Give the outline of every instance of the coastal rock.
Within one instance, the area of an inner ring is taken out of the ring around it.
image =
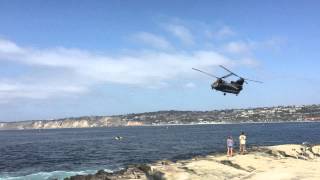
[[[304,145],[286,144],[288,145],[284,145],[272,146],[268,147],[272,152],[272,154],[280,158],[293,157],[293,158],[302,159],[314,159],[315,157],[313,149],[316,151],[316,148],[309,146]]]
[[[320,156],[320,145],[315,145],[317,146],[313,146],[312,149],[313,154],[317,156]]]
[[[132,165],[122,170],[112,173],[105,172],[104,170],[99,170],[96,174],[84,175],[79,175],[68,177],[70,178],[65,178],[65,180],[125,180],[130,179],[151,180],[163,180],[163,173],[157,171],[153,171],[151,167],[151,166],[146,165],[142,164],[143,165]]]
[[[320,146],[313,146],[309,149],[302,145],[278,145],[280,146],[260,147],[255,147],[249,150],[247,154],[243,155],[236,154],[232,157],[229,157],[224,154],[209,155],[185,160],[177,160],[176,162],[164,161],[155,162],[149,165],[136,165],[130,166],[123,170],[117,172],[111,173],[100,171],[93,175],[80,175],[67,178],[65,180],[120,180],[129,179],[154,180],[211,180],[232,179],[230,180],[247,179],[251,180],[262,179],[280,179],[284,180],[299,179],[320,179],[320,157],[316,155],[319,151]]]

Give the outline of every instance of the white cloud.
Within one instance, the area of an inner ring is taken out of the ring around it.
[[[166,39],[162,37],[151,33],[145,32],[139,32],[141,33],[137,33],[134,37],[136,40],[148,45],[149,45],[156,48],[163,49],[168,49],[172,48],[172,45]]]
[[[227,52],[229,53],[247,55],[252,54],[254,50],[279,50],[285,45],[286,41],[285,39],[281,38],[272,37],[272,38],[266,40],[260,41],[254,41],[250,40],[244,41],[232,41],[225,44],[223,49]]]
[[[273,37],[269,39],[262,43],[262,46],[268,48],[272,50],[276,50],[277,51],[281,49],[285,45],[287,40],[284,38],[277,37]]]
[[[0,100],[2,101],[3,99],[8,100],[12,100],[20,98],[37,99],[45,99],[58,96],[63,96],[63,94],[83,93],[87,91],[87,87],[82,87],[78,85],[66,84],[56,84],[44,83],[38,84],[34,82],[30,84],[25,82],[20,82],[0,81]]]
[[[193,44],[194,42],[194,38],[189,29],[182,25],[176,24],[167,24],[165,27],[168,31],[178,38],[184,43],[188,45]]]
[[[190,82],[186,84],[185,83],[185,87],[190,88],[195,88],[196,86],[194,83]]]
[[[128,51],[113,55],[79,49],[73,49],[61,47],[44,49],[31,47],[24,47],[19,45],[12,41],[0,39],[0,66],[3,61],[11,63],[17,64],[36,73],[29,75],[23,78],[12,77],[8,77],[0,79],[0,102],[7,102],[8,100],[21,98],[38,99],[45,99],[65,95],[75,95],[89,92],[95,85],[103,83],[111,83],[140,86],[150,88],[155,88],[168,87],[170,80],[180,79],[181,77],[194,78],[200,77],[190,69],[194,67],[201,69],[211,69],[221,64],[229,67],[234,65],[249,66],[255,66],[259,63],[252,56],[253,52],[252,50],[258,47],[276,46],[279,42],[276,38],[262,43],[257,43],[253,41],[232,41],[222,46],[224,51],[211,50],[216,48],[209,48],[185,51],[175,49],[169,41],[164,37],[154,34],[146,32],[141,32],[132,36],[137,40],[156,49],[150,50]],[[184,43],[188,45],[193,44],[195,39],[189,29],[179,23],[175,22],[170,24],[164,24],[165,28]],[[234,35],[236,33],[227,26],[223,26],[222,28],[216,31],[212,32],[212,36],[220,38]],[[184,85],[190,89],[196,86],[190,82]],[[222,53],[225,53],[238,60],[234,60]]]
[[[249,54],[251,51],[252,45],[246,42],[242,41],[233,41],[228,43],[224,46],[224,50],[227,52],[235,54]]]
[[[218,38],[218,39],[234,36],[236,33],[228,26],[224,26],[219,29],[214,31],[208,30],[205,31],[205,34],[210,38]]]
[[[92,80],[96,80],[104,82],[110,82],[128,84],[143,84],[151,82],[155,80],[164,80],[174,78],[182,74],[187,74],[193,66],[200,67],[213,66],[230,62],[231,60],[216,52],[210,51],[174,52],[170,53],[158,51],[143,51],[132,54],[123,54],[116,56],[112,56],[72,49],[65,49],[61,48],[55,49],[45,49],[47,50],[20,48],[24,50],[24,53],[18,55],[5,53],[0,53],[0,60],[2,59],[19,62],[20,63],[33,66],[42,66],[56,68],[67,68],[67,70],[76,74],[76,75],[88,78]]]
[[[9,54],[16,53],[21,53],[24,51],[14,43],[10,41],[2,39],[0,39],[0,53],[11,53]]]
[[[250,67],[256,67],[260,65],[258,61],[252,58],[247,57],[245,58],[241,58],[238,63],[240,65],[242,65]]]
[[[231,36],[235,35],[236,34],[231,28],[227,26],[223,26],[222,28],[217,31],[216,35],[220,37]]]
[[[141,86],[154,87],[164,84],[170,80],[182,77],[191,77],[195,75],[191,69],[192,67],[201,68],[211,68],[220,64],[231,65],[234,61],[215,51],[177,51],[173,52],[153,51],[141,51],[132,53],[123,53],[116,56],[81,50],[61,48],[43,49],[30,48],[22,47],[11,41],[3,40],[0,43],[0,61],[13,61],[31,69],[36,72],[44,68],[48,69],[51,73],[42,76],[36,75],[28,77],[28,80],[12,78],[4,82],[0,82],[0,99],[13,98],[23,98],[43,99],[58,96],[61,94],[74,94],[85,93],[94,85],[100,83],[107,83],[128,84]],[[8,51],[7,43],[12,50]]]

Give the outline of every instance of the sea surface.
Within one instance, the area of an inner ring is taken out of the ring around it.
[[[72,175],[94,173],[101,168],[110,171],[118,170],[129,164],[142,163],[148,163],[163,159],[168,159],[175,160],[188,158],[197,155],[203,155],[216,152],[225,152],[225,147],[226,137],[231,135],[237,140],[241,131],[246,132],[248,146],[272,145],[307,142],[316,144],[320,144],[320,123],[270,123],[268,124],[261,123],[257,124],[245,124],[191,125],[164,126],[132,127],[73,129],[32,130],[0,131],[0,179],[8,179],[15,180],[26,179],[35,180],[52,179],[56,178],[61,179]],[[115,136],[122,136],[123,140],[115,140]]]

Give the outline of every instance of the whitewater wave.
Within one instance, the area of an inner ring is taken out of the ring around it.
[[[63,180],[64,178],[76,175],[80,175],[93,174],[97,172],[97,170],[85,170],[83,171],[62,171],[44,172],[40,172],[27,175],[23,176],[0,176],[0,180],[49,180],[54,179]],[[114,171],[112,171],[108,169],[104,169],[104,171],[112,173]]]

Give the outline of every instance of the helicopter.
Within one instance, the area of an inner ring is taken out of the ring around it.
[[[244,78],[236,74],[225,67],[221,65],[219,66],[228,72],[228,74],[227,75],[220,77],[218,77],[216,76],[201,70],[194,68],[191,69],[198,71],[211,77],[216,78],[216,81],[211,84],[211,88],[212,90],[215,89],[215,90],[223,92],[224,95],[226,95],[226,93],[230,93],[233,94],[238,95],[243,88],[243,85],[244,83],[248,84],[248,81],[259,83],[263,83],[264,82]],[[238,80],[228,82],[223,79],[225,79],[231,76],[235,76],[239,78]]]

